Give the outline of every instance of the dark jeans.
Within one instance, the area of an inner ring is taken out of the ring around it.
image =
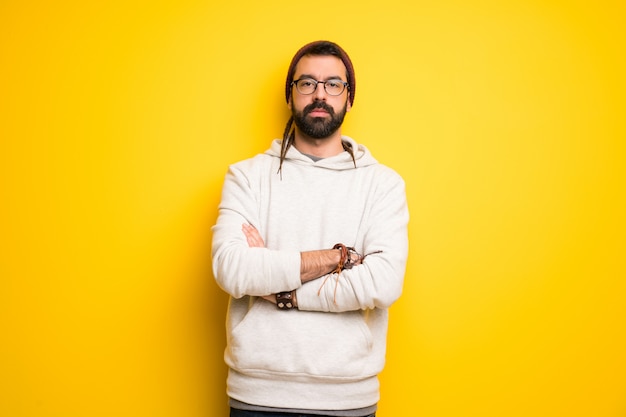
[[[252,411],[248,411],[231,408],[230,411],[230,417],[321,417],[323,416],[312,414],[285,413],[277,412],[270,412]],[[375,414],[372,414],[364,417],[375,417]]]

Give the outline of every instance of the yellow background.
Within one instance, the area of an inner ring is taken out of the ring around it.
[[[357,70],[356,100],[343,131],[369,146],[377,158],[405,176],[411,213],[411,248],[404,295],[392,309],[387,367],[383,374],[379,417],[541,416],[626,417],[626,196],[625,141],[626,7],[623,1],[576,1],[350,0],[334,3],[199,1],[32,1],[0,0],[0,416],[78,416],[226,416],[223,356],[226,297],[215,285],[210,270],[210,226],[214,223],[222,180],[228,164],[267,149],[271,139],[281,135],[288,113],[284,100],[284,78],[291,55],[305,42],[329,38],[347,48]]]

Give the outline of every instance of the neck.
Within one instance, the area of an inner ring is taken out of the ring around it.
[[[299,152],[321,158],[325,158],[334,156],[344,151],[341,138],[341,133],[339,130],[328,137],[318,139],[305,135],[296,128],[295,133],[294,142],[293,144]]]

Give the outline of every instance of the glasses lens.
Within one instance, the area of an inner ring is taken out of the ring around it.
[[[302,94],[311,94],[315,91],[317,84],[318,83],[314,80],[310,79],[301,79],[297,81],[296,82],[296,87],[298,91]]]
[[[344,83],[340,80],[330,80],[325,82],[325,88],[326,92],[330,95],[335,95],[333,96],[339,95],[343,92],[345,87]]]

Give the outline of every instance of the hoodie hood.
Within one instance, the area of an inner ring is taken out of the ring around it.
[[[337,155],[315,161],[292,146],[288,150],[284,161],[286,161],[300,165],[310,165],[321,168],[335,170],[346,170],[355,168],[355,161],[357,168],[364,167],[378,163],[367,148],[363,145],[358,143],[348,136],[342,136],[342,141],[353,149],[354,155],[354,161],[349,152],[344,151]],[[275,139],[265,154],[278,158],[280,158],[280,154],[282,139]]]

